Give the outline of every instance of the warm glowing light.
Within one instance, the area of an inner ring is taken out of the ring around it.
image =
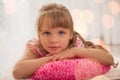
[[[71,12],[71,14],[73,18],[74,23],[77,24],[81,24],[79,23],[85,21],[84,18],[85,20],[84,15],[81,10],[77,9],[73,9]]]
[[[10,15],[14,14],[14,13],[16,9],[16,0],[4,0],[4,2],[5,10],[6,14]]]
[[[108,4],[108,8],[113,15],[116,15],[120,13],[120,4],[115,1],[110,1]]]
[[[74,10],[72,10],[71,14],[72,14],[73,17],[73,20],[74,20],[75,31],[76,31],[81,34],[85,38],[88,36],[88,28],[87,28],[87,23],[88,23],[87,21],[90,21],[85,19],[87,19],[87,17],[85,17],[85,14],[88,16],[89,14],[87,14],[87,11],[85,12],[78,9],[74,9]],[[84,14],[84,13],[86,13]]]
[[[73,9],[71,13],[73,17],[74,22],[75,21],[79,23],[84,21],[86,24],[91,24],[94,20],[94,15],[92,11],[90,10],[81,10],[81,11],[77,9],[74,9],[74,11]],[[80,22],[78,22],[78,21],[79,21]]]
[[[91,24],[94,20],[94,15],[92,11],[90,10],[85,10],[83,11],[85,19],[87,23],[87,24]]]
[[[88,24],[92,24],[92,23],[94,20],[94,15],[92,11],[90,10],[83,10],[75,9],[71,11],[72,16],[74,21],[75,30],[78,32],[85,38],[88,36]]]
[[[100,4],[104,2],[104,0],[95,0],[95,2]]]
[[[105,27],[109,28],[113,27],[114,23],[114,19],[113,16],[112,16],[108,14],[104,15],[103,14],[102,21],[102,22],[104,26]]]
[[[88,35],[88,28],[86,24],[85,23],[81,23],[80,26],[78,25],[75,26],[75,31],[76,31],[81,34],[83,38],[86,38]]]

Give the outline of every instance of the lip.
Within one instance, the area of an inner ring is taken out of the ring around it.
[[[56,50],[61,47],[59,46],[50,46],[48,47],[52,50]]]

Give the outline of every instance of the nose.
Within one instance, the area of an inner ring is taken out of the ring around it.
[[[58,43],[58,37],[56,36],[51,36],[50,41],[49,39],[50,43]]]

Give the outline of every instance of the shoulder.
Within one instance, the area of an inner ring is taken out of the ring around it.
[[[75,46],[78,47],[84,47],[84,44],[82,40],[78,37],[76,37]]]
[[[31,39],[30,41],[29,39],[26,45],[27,50],[29,50],[34,53],[40,56],[42,56],[42,51],[40,49],[40,44],[39,39]]]
[[[27,45],[25,46],[30,47],[35,47],[39,46],[39,40],[37,39],[32,39],[27,41]]]

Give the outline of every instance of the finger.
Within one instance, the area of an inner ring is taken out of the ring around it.
[[[52,60],[52,56],[48,56],[46,57],[47,59],[46,58],[47,62],[50,62]]]
[[[50,54],[47,54],[46,57],[50,56]]]
[[[58,56],[56,54],[54,57],[53,55],[52,61],[58,61]]]
[[[60,56],[58,59],[58,60],[62,60],[65,59],[64,56]]]

